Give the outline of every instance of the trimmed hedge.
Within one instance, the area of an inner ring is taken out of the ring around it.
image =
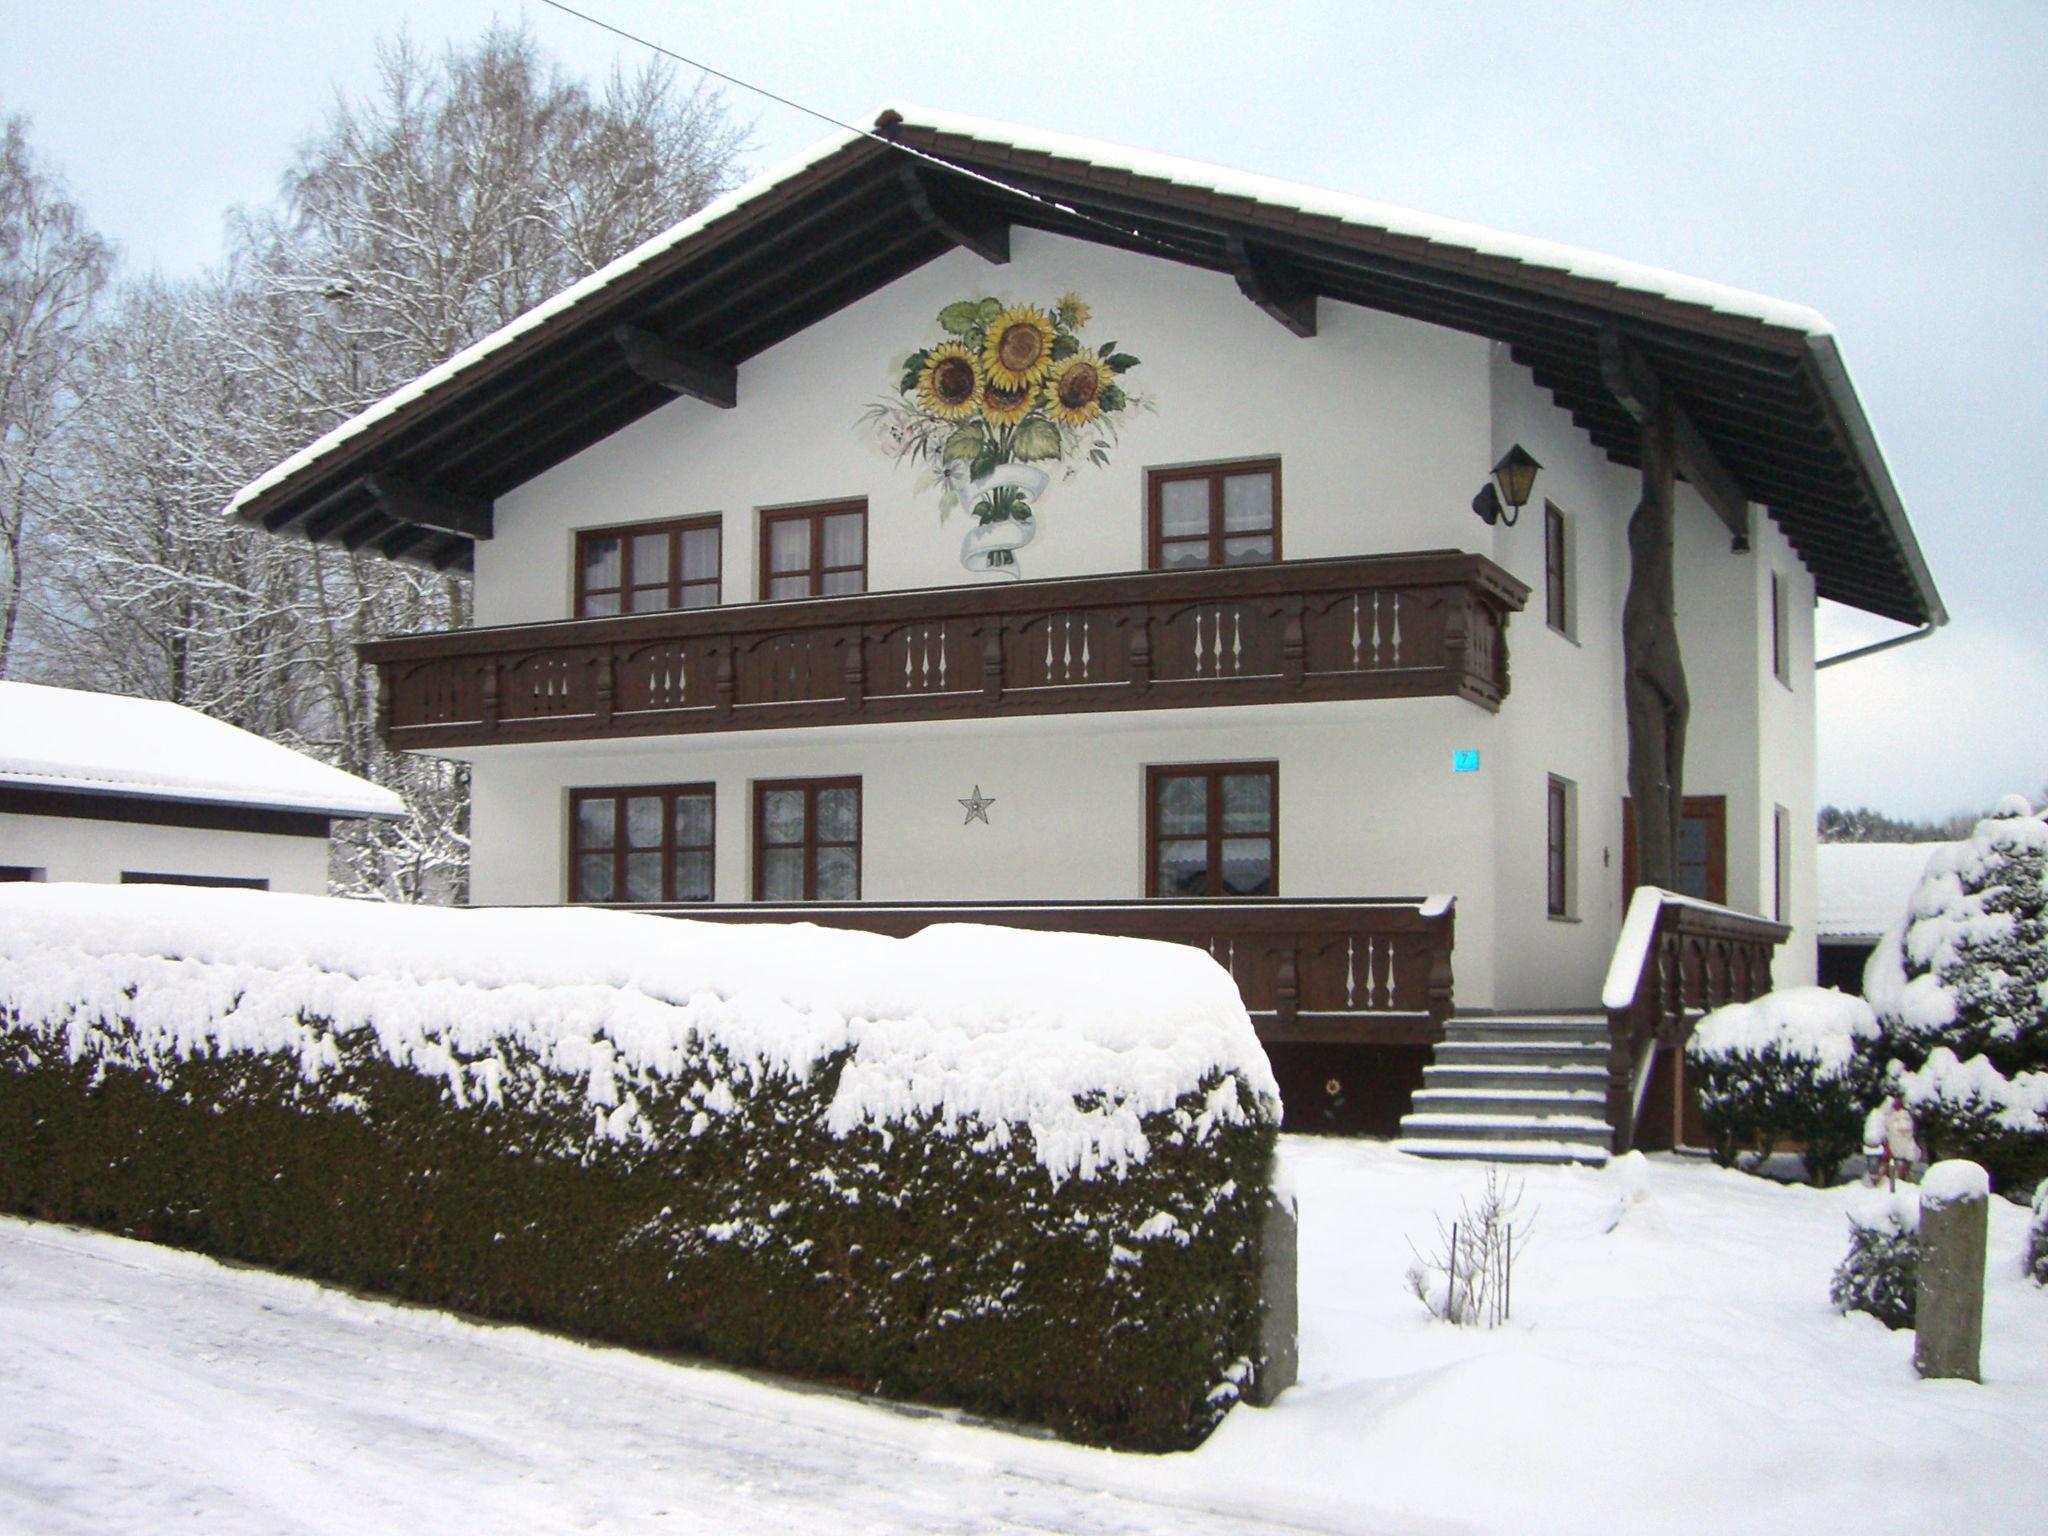
[[[841,1047],[800,1077],[762,1069],[693,1036],[667,1071],[633,1080],[631,1124],[590,1109],[586,1082],[503,1039],[488,1058],[395,1065],[371,1028],[300,1016],[304,1034],[288,1054],[224,1049],[199,1030],[181,1055],[145,1047],[129,1018],[51,1023],[19,997],[0,999],[0,1209],[98,1227],[452,1309],[645,1348],[680,1351],[1047,1426],[1083,1441],[1159,1452],[1197,1444],[1256,1377],[1261,1225],[1276,1139],[1275,1104],[1224,1070],[1136,1123],[1149,1147],[1126,1166],[1059,1180],[1039,1161],[1028,1125],[948,1129],[930,1112],[832,1130],[827,1114],[853,1051]]]
[[[1862,1044],[1876,1033],[1870,1010],[1862,1001],[1827,989],[1795,988],[1718,1010],[1704,1019],[1687,1045],[1687,1060],[1716,1162],[1731,1168],[1746,1151],[1760,1162],[1781,1142],[1798,1144],[1810,1182],[1823,1187],[1833,1182],[1843,1162],[1860,1151],[1866,1113],[1881,1094],[1882,1071]]]

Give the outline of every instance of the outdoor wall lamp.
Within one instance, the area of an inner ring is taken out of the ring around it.
[[[1472,500],[1472,510],[1490,526],[1500,523],[1512,528],[1516,524],[1520,510],[1527,502],[1531,494],[1536,473],[1542,466],[1517,443],[1508,450],[1493,468],[1492,478]]]

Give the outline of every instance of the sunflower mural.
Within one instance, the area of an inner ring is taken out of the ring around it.
[[[1051,485],[1054,472],[1069,480],[1084,462],[1107,466],[1124,414],[1151,404],[1120,381],[1140,360],[1117,350],[1114,340],[1092,345],[1081,336],[1093,316],[1087,303],[1070,291],[1047,309],[983,296],[947,305],[935,318],[945,338],[906,357],[896,391],[863,413],[886,454],[924,470],[918,489],[938,488],[941,521],[957,510],[969,511],[975,523],[963,540],[961,560],[967,570],[1020,577],[1016,553],[1037,536],[1036,505]]]

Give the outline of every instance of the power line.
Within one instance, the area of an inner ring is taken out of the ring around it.
[[[1033,202],[1080,221],[1151,246],[1170,255],[1196,256],[1192,248],[1182,251],[1172,243],[1147,232],[1105,220],[1053,199],[907,144],[886,137],[868,128],[858,127],[677,52],[665,46],[557,0],[542,0],[543,4],[674,61],[847,132],[920,159],[1003,192]]]

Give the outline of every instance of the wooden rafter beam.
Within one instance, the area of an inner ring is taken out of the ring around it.
[[[476,539],[490,539],[494,533],[493,504],[489,501],[418,484],[389,473],[373,473],[362,478],[361,486],[378,511],[395,523],[415,525]]]
[[[962,211],[940,199],[916,166],[907,163],[899,167],[899,177],[913,212],[921,222],[943,235],[954,244],[969,250],[991,264],[1002,265],[1009,262],[1011,226],[1008,221]]]
[[[624,355],[628,368],[639,377],[681,396],[695,398],[725,410],[735,408],[737,401],[737,367],[633,325],[615,325],[612,336]]]
[[[1598,335],[1602,378],[1607,390],[1635,422],[1646,425],[1667,409],[1677,468],[1726,525],[1739,548],[1746,548],[1749,536],[1748,498],[1736,478],[1725,466],[1671,393],[1644,359],[1613,327],[1603,327]]]
[[[1298,337],[1311,338],[1317,334],[1317,293],[1300,272],[1289,264],[1233,235],[1227,241],[1227,252],[1236,282],[1245,297]]]

